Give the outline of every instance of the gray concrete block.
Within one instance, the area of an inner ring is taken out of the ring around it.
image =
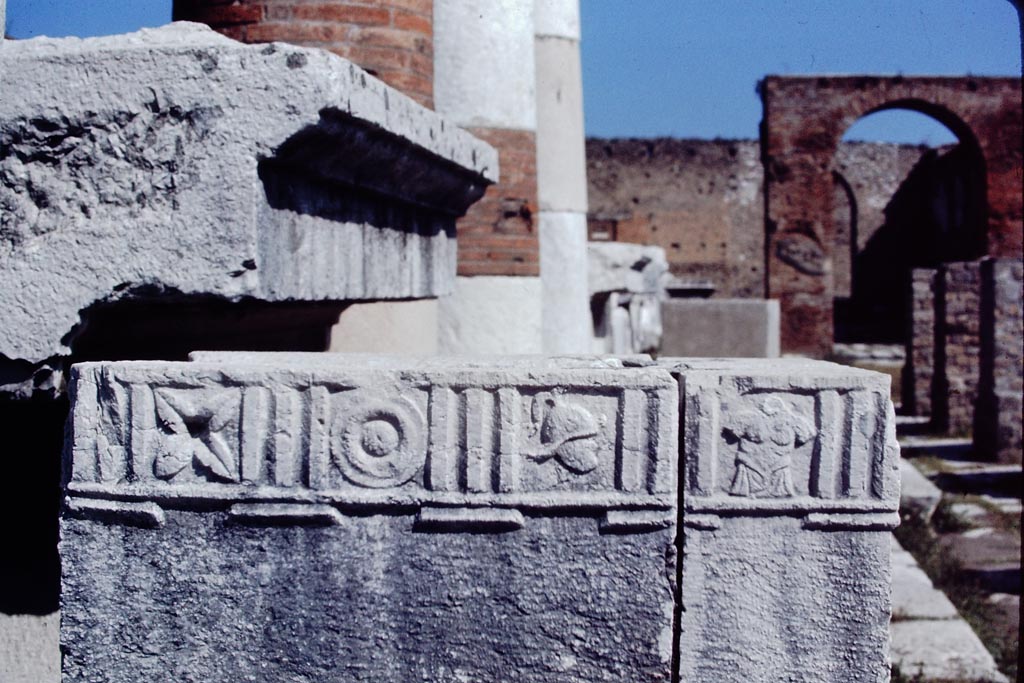
[[[33,363],[65,354],[90,306],[137,296],[214,297],[224,300],[303,301],[433,297],[449,292],[455,279],[454,222],[498,175],[496,151],[343,59],[323,51],[280,44],[242,45],[198,25],[180,23],[124,36],[8,41],[0,55],[0,252],[0,355]]]
[[[775,300],[741,299],[670,299],[662,302],[662,316],[663,332],[661,348],[661,355],[688,357],[737,357],[774,358],[779,356],[779,303]]]
[[[888,637],[890,570],[889,530],[898,523],[899,455],[887,376],[822,362],[790,360],[659,359],[659,365],[672,369],[681,382],[683,425],[683,544],[679,679],[683,681],[879,681],[888,678]]]
[[[602,363],[511,360],[503,364],[465,361],[352,363],[247,362],[227,356],[188,363],[102,363],[75,366],[65,513],[62,522],[64,680],[293,680],[651,681],[671,678],[675,595],[677,387],[662,369],[610,367]]]

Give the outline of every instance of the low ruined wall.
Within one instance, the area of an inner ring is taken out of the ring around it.
[[[933,426],[951,435],[973,435],[979,455],[1001,461],[1019,462],[1021,457],[1021,396],[1024,391],[1024,366],[1021,343],[1024,333],[1022,290],[1024,286],[1024,268],[1020,259],[983,259],[978,261],[945,264],[939,269],[918,269],[913,272],[910,300],[912,322],[904,380],[904,407],[908,413],[932,417]]]
[[[940,382],[944,390],[937,396],[945,399],[945,405],[938,407],[937,416],[949,435],[966,435],[972,433],[975,402],[978,397],[978,381],[980,373],[981,331],[979,312],[981,303],[981,262],[946,263],[941,271],[941,298],[938,319],[941,325],[938,336],[939,344],[936,363],[942,374]]]
[[[591,240],[607,239],[656,245],[665,248],[673,276],[713,282],[716,297],[761,298],[765,295],[763,169],[757,140],[633,139],[590,139],[586,142],[590,206],[589,225]],[[851,295],[852,256],[864,248],[886,220],[885,209],[890,199],[918,161],[925,148],[918,146],[853,142],[841,144],[834,165],[837,176],[835,187],[836,256],[834,265],[837,297]]]
[[[903,410],[911,415],[926,416],[932,415],[932,399],[935,362],[935,291],[937,273],[936,269],[915,269],[912,274],[909,306],[911,311],[911,327],[908,341],[907,360],[904,371],[903,402]]]

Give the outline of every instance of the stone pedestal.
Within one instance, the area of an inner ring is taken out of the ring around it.
[[[776,358],[780,355],[780,319],[779,304],[776,300],[679,298],[664,300],[661,305],[661,316],[664,328],[660,348],[662,355],[693,357],[731,357]]]
[[[184,359],[192,349],[324,350],[338,315],[354,301],[432,299],[450,291],[455,279],[455,221],[497,176],[497,154],[491,148],[339,56],[280,43],[244,46],[197,25],[181,23],[133,34],[92,39],[40,39],[4,42],[0,51],[0,385],[0,419],[15,457],[10,473],[19,484],[6,494],[0,514],[19,523],[0,526],[0,679],[41,681],[61,666],[56,634],[60,566],[57,554],[60,449],[67,407],[63,371],[72,361],[92,359]]]
[[[676,386],[667,370],[617,367],[602,361],[403,361],[392,359],[209,357],[193,363],[108,363],[76,366],[65,516],[62,524],[64,680],[138,681],[159,679],[225,681],[253,680],[494,681],[668,681],[671,673],[678,406]]]
[[[899,456],[888,376],[820,362],[662,359],[658,365],[672,368],[680,379],[682,395],[683,513],[680,680],[735,682],[758,680],[873,682],[889,679],[890,532],[899,522]]]
[[[881,681],[888,677],[889,531],[898,521],[898,454],[887,376],[819,362],[572,357],[405,359],[396,356],[196,353],[190,363],[98,363],[75,366],[62,531],[64,680],[143,681],[170,675],[177,680],[565,681]]]

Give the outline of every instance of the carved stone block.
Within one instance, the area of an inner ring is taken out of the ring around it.
[[[434,297],[450,292],[455,278],[455,222],[499,175],[496,151],[344,59],[325,51],[281,44],[243,45],[200,25],[181,22],[128,35],[85,39],[39,39],[6,42],[0,56],[0,253],[0,356],[34,363],[68,355],[83,318],[97,305],[163,296],[184,299],[262,302],[309,302]]]
[[[679,680],[683,681],[786,681],[875,682],[888,679],[888,637],[890,568],[888,531],[899,523],[898,449],[887,376],[816,361],[788,360],[717,360],[663,359],[658,364],[672,369],[681,382],[683,425],[683,542]]]
[[[385,359],[363,363],[328,356],[310,364],[273,356],[262,361],[226,354],[219,361],[80,364],[74,368],[65,514],[62,523],[64,680],[88,680],[101,671],[106,680],[314,680],[635,681],[670,680],[673,647],[679,390],[668,372],[657,368],[625,368],[602,360],[428,361]]]

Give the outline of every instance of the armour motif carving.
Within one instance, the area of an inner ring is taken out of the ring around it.
[[[791,471],[793,451],[814,437],[817,431],[809,420],[794,413],[790,407],[778,397],[769,396],[762,401],[756,410],[748,410],[737,413],[723,427],[723,433],[730,435],[738,441],[738,450],[735,461],[736,469],[729,492],[732,496],[782,498],[795,496]]]
[[[529,457],[541,463],[553,458],[568,471],[580,475],[593,471],[599,464],[597,438],[604,423],[603,415],[599,420],[583,407],[557,396],[543,395],[535,398],[533,414],[535,426],[539,425],[541,449]]]

